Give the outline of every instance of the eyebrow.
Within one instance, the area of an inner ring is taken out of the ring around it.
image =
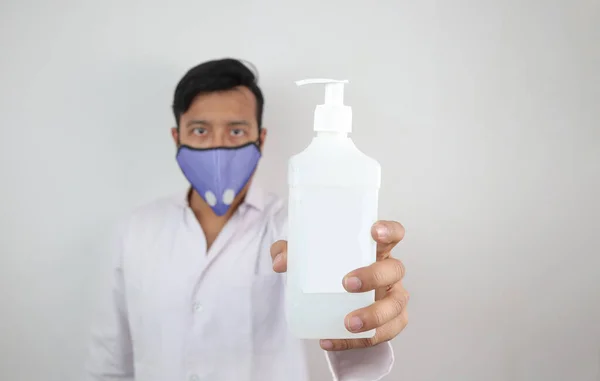
[[[209,126],[211,125],[208,121],[204,120],[191,120],[186,123],[186,127],[191,127],[200,125],[201,126]],[[232,120],[234,121],[230,121],[226,124],[229,126],[250,126],[250,122],[243,120]]]
[[[243,120],[235,120],[227,123],[230,126],[239,126],[243,125],[244,126],[248,126],[250,125],[247,121]]]
[[[196,125],[211,125],[205,120],[191,120],[187,122],[186,127],[188,127]]]

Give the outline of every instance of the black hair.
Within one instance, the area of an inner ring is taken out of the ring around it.
[[[198,95],[213,92],[229,90],[239,86],[247,87],[252,92],[256,99],[256,117],[259,130],[262,128],[262,117],[264,105],[264,100],[262,92],[257,83],[257,75],[239,60],[228,58],[213,60],[202,63],[190,69],[179,82],[175,90],[174,98],[172,107],[178,128],[181,115],[188,111],[193,101]]]

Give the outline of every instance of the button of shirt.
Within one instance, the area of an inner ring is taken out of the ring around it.
[[[198,302],[195,302],[193,306],[193,310],[196,312],[202,312],[203,308],[202,304]]]

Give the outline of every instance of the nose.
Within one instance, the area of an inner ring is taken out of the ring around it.
[[[215,130],[215,134],[213,135],[212,144],[213,146],[218,147],[225,146],[226,144],[225,133],[224,128],[218,128],[216,129]]]

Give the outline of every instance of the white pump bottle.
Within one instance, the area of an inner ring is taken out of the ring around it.
[[[381,168],[378,162],[359,151],[348,136],[352,128],[352,109],[343,104],[344,84],[349,82],[326,79],[310,79],[296,82],[298,86],[309,84],[325,84],[325,103],[316,107],[314,118],[314,128],[316,135],[306,149],[289,160],[288,179],[289,186],[288,249],[286,304],[288,325],[295,336],[304,339],[368,338],[374,336],[374,330],[360,333],[352,333],[345,328],[346,314],[374,303],[374,291],[363,293],[348,293],[343,286],[343,277],[351,271],[371,264],[376,261],[376,244],[371,235],[371,227],[377,221],[378,207],[378,196],[381,179]]]

